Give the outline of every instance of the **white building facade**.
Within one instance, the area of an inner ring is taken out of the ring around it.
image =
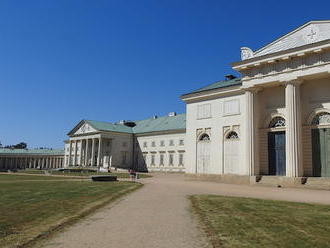
[[[186,164],[186,172],[197,174],[242,175],[255,178],[262,175],[270,175],[294,178],[317,176],[330,176],[330,21],[314,21],[306,24],[255,52],[245,47],[241,49],[242,60],[232,65],[243,77],[239,79],[229,76],[227,80],[218,82],[188,94],[183,95],[182,99],[187,103]]]
[[[99,169],[132,169],[140,171],[168,171],[183,172],[185,169],[184,165],[185,147],[185,129],[186,115],[182,114],[178,115],[173,112],[167,116],[159,117],[155,116],[149,119],[134,122],[130,121],[123,121],[115,124],[107,122],[103,122],[84,120],[79,123],[73,130],[68,133],[69,139],[65,144],[65,167],[75,166],[86,167],[91,167]]]

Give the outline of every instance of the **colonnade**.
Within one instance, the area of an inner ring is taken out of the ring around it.
[[[102,138],[100,137],[98,138],[94,138],[74,139],[69,141],[69,153],[67,158],[66,165],[71,166],[95,166],[99,167],[102,163]],[[80,149],[78,149],[78,144],[80,144]]]
[[[18,155],[14,156],[6,155],[0,155],[0,169],[4,170],[17,169],[51,169],[62,168],[63,166],[64,158],[62,155],[58,156],[40,156],[34,155],[26,156]]]

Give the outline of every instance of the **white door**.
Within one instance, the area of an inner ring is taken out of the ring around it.
[[[210,141],[209,136],[206,135],[202,140],[199,140],[197,147],[197,173],[202,174],[206,174],[210,173],[209,166],[210,168]]]
[[[240,142],[238,138],[237,133],[233,132],[231,132],[235,134],[229,134],[226,138],[224,144],[224,173],[227,174],[240,174],[239,167],[240,147]]]

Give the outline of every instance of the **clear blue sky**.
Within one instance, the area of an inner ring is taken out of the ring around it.
[[[241,45],[257,49],[310,20],[330,19],[330,1],[231,1],[209,0],[93,0],[88,1],[78,0],[32,0],[28,1],[1,0],[0,5],[0,89],[1,100],[0,139],[3,145],[12,144],[24,141],[31,147],[43,146],[61,148],[67,132],[82,119],[89,119],[115,122],[122,119],[145,119],[155,114],[162,115],[170,111],[185,112],[185,104],[179,99],[180,95],[218,80],[222,80],[225,74],[233,73],[229,63],[239,61]]]

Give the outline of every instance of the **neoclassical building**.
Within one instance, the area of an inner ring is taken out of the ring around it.
[[[240,75],[240,79],[228,74],[226,79],[181,96],[186,105],[186,114],[177,115],[173,113],[163,117],[154,117],[143,121],[114,123],[83,120],[68,134],[70,138],[65,144],[65,166],[93,166],[97,168],[132,168],[143,171],[184,171],[191,174],[208,175],[238,175],[254,181],[263,176],[275,176],[287,178],[316,177],[330,177],[330,21],[311,21],[282,37],[255,51],[247,47],[241,48],[241,60],[231,65]]]
[[[177,115],[174,111],[165,116],[160,117],[154,116],[146,120],[134,121],[122,121],[117,123],[83,120],[76,125],[68,134],[69,138],[66,142],[65,147],[65,167],[73,166],[92,167],[100,169],[115,169],[119,168],[124,169],[133,169],[141,171],[173,171],[180,172],[184,171],[184,160],[185,148],[184,144],[185,134],[186,118],[185,114]]]
[[[56,149],[18,149],[0,148],[0,171],[14,170],[27,169],[51,169],[62,168],[64,164],[64,151]]]
[[[232,64],[233,68],[241,74],[241,79],[229,75],[225,81],[221,81],[182,96],[187,105],[186,148],[186,172],[198,174],[220,174],[243,175],[252,178],[261,175],[285,176],[290,178],[330,176],[330,21],[312,21],[300,27],[286,35],[255,51],[245,47],[241,48],[241,60]]]

